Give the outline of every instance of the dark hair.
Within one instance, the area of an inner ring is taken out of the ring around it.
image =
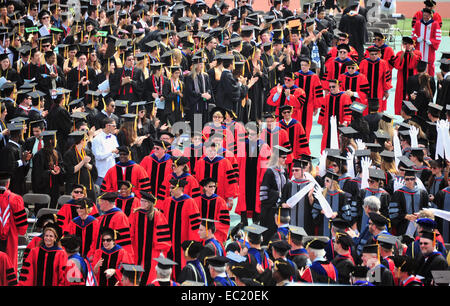
[[[108,124],[115,123],[115,120],[112,118],[108,118],[108,117],[104,119],[103,122],[103,127],[104,127]]]

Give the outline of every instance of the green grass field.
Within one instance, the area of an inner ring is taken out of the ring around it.
[[[411,22],[412,18],[407,18],[404,20],[400,20],[397,25],[398,25],[398,28],[405,34],[410,33],[411,27]],[[443,19],[442,32],[442,36],[449,36],[450,26],[450,19]]]

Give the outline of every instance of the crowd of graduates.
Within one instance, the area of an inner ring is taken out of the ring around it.
[[[255,11],[250,1],[238,0],[234,5],[218,0],[208,6],[204,1],[158,0],[80,1],[80,7],[72,7],[65,1],[10,1],[0,3],[0,85],[1,97],[0,138],[0,285],[34,286],[172,286],[189,285],[212,286],[275,286],[310,284],[330,284],[376,286],[431,286],[450,283],[446,245],[450,244],[449,125],[450,54],[442,52],[439,72],[435,72],[436,53],[440,47],[442,19],[434,10],[435,1],[426,1],[413,20],[412,36],[402,36],[400,52],[395,53],[385,33],[372,32],[373,42],[367,41],[367,10],[357,0],[339,8],[326,1],[309,2],[301,7],[287,0],[272,0],[269,12]],[[311,156],[310,139],[314,119],[322,128],[320,155]],[[50,203],[29,206],[24,201],[24,194],[50,195]],[[395,88],[395,114],[387,113],[389,91]],[[18,252],[19,236],[31,237],[21,257]],[[238,214],[241,222],[231,227],[231,215]],[[343,9],[339,23],[334,17],[337,9]],[[71,199],[60,203],[63,194]],[[396,84],[391,75],[397,70]]]

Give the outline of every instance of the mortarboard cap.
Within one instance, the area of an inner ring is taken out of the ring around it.
[[[215,256],[206,259],[206,264],[215,267],[223,267],[227,264],[226,263],[230,261],[227,257],[223,256]]]
[[[380,227],[389,225],[390,221],[389,219],[378,213],[373,212],[369,212],[369,218],[375,225]]]
[[[380,234],[379,236],[378,234],[377,240],[380,246],[385,249],[391,249],[396,245],[398,241],[397,237],[389,234]]]
[[[118,196],[117,192],[106,192],[104,193],[97,198],[104,200],[111,202],[115,202]]]
[[[164,270],[168,270],[169,269],[173,267],[171,266],[177,265],[179,264],[167,258],[163,257],[159,257],[157,258],[152,258],[158,263],[157,265],[158,267]]]
[[[306,241],[304,241],[305,249],[309,248],[317,250],[320,250],[325,248],[329,241],[329,238],[325,236],[311,236],[307,237]]]

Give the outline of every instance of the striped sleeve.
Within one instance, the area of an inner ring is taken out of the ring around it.
[[[199,229],[201,221],[200,217],[200,213],[196,213],[189,215],[189,219],[190,225],[192,231],[197,230]]]
[[[157,242],[166,242],[171,241],[171,237],[170,226],[167,224],[162,225],[156,226],[156,232]]]

